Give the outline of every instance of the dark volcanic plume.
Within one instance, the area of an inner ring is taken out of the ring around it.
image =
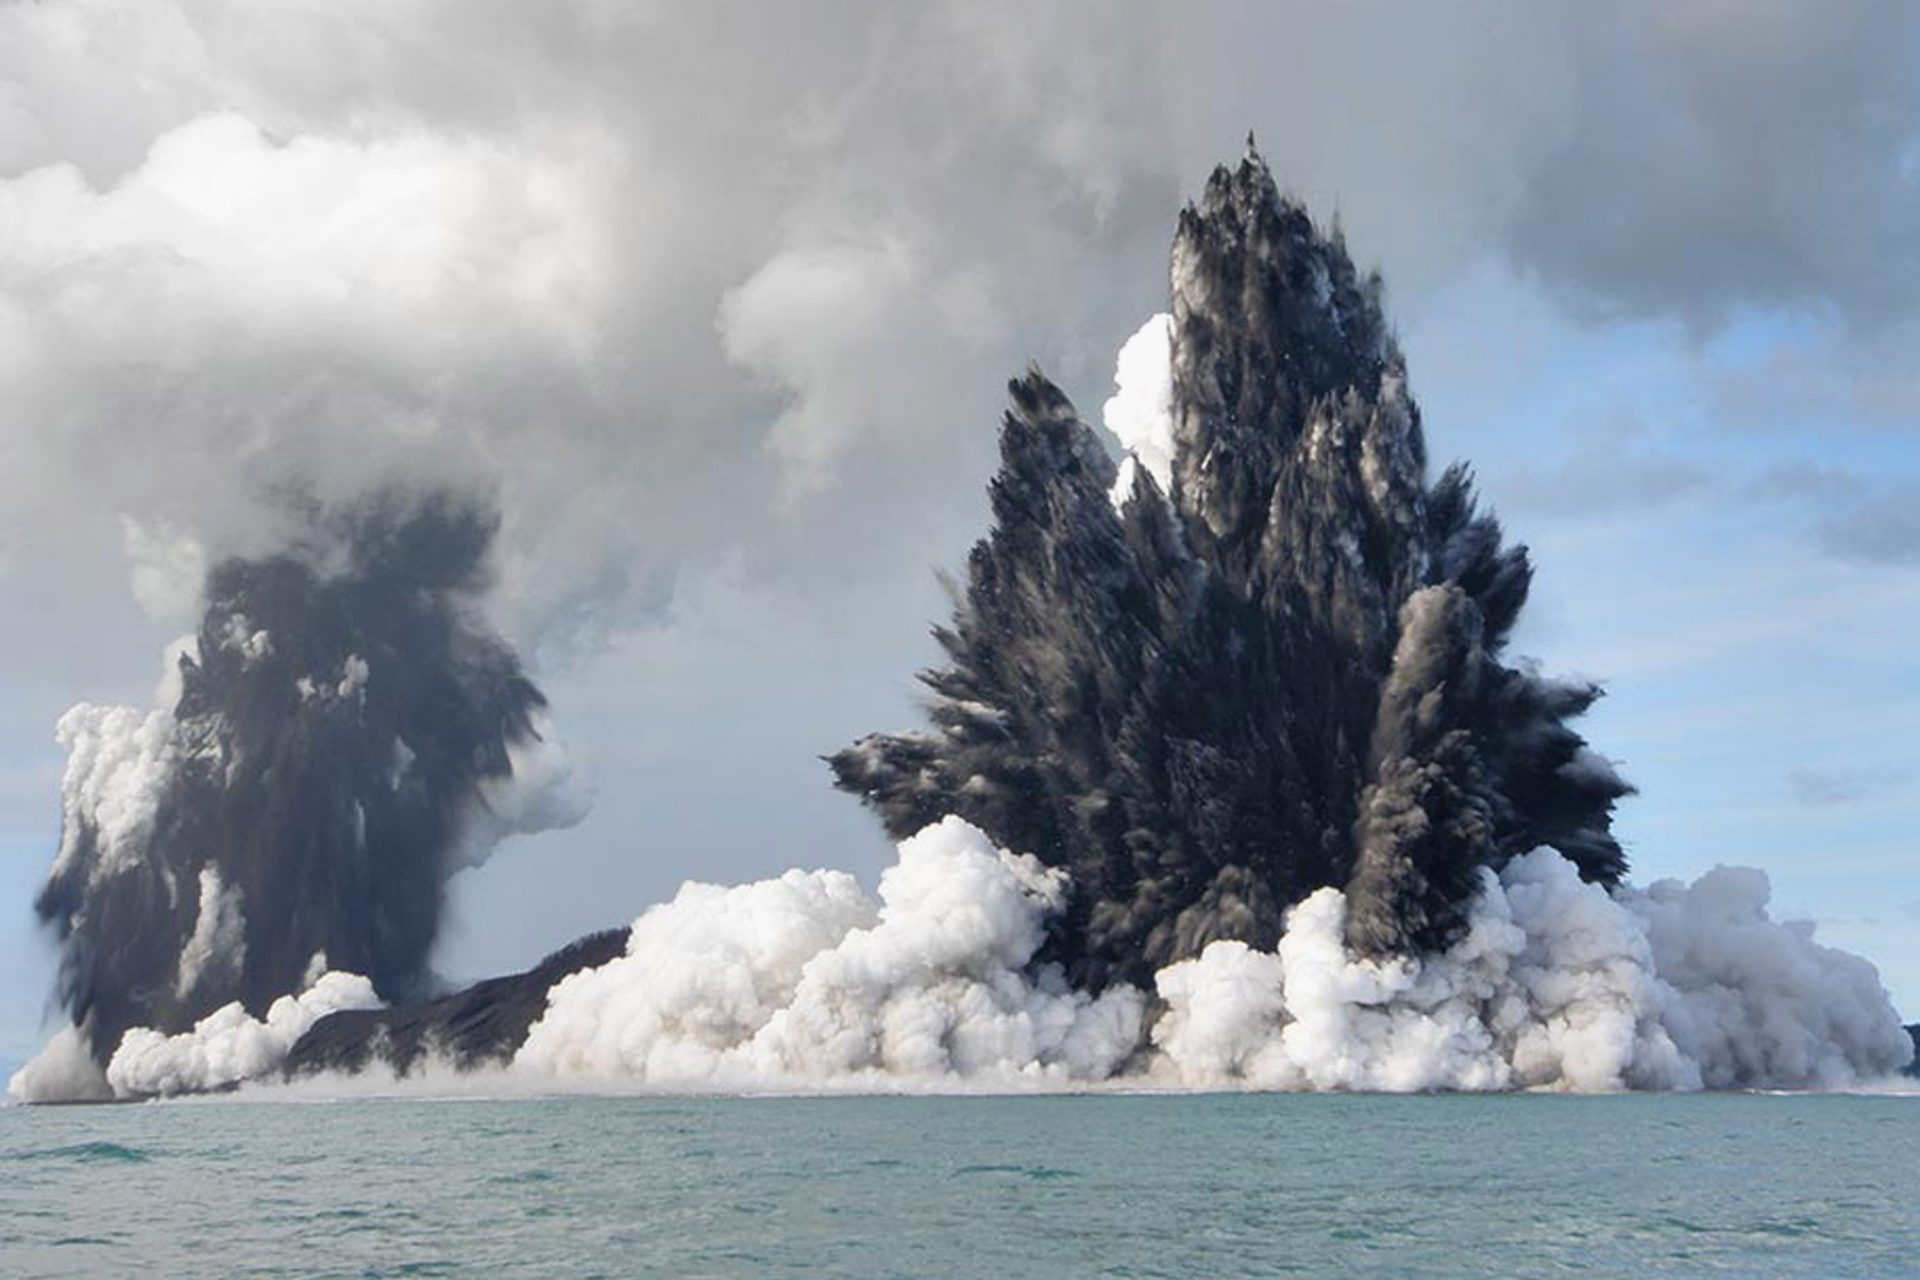
[[[1253,153],[1234,170],[1216,169],[1198,205],[1183,211],[1172,250],[1172,490],[1138,466],[1122,503],[1109,498],[1119,470],[1060,390],[1034,370],[1013,384],[991,496],[995,527],[972,551],[951,626],[935,629],[949,665],[924,674],[934,731],[869,736],[831,758],[838,785],[865,798],[897,840],[950,812],[1072,874],[1076,898],[1051,947],[1080,983],[1148,982],[1153,971],[1226,937],[1272,948],[1286,908],[1325,884],[1349,890],[1349,943],[1364,955],[1428,952],[1455,937],[1481,869],[1542,844],[1563,852],[1587,879],[1612,885],[1626,865],[1609,827],[1613,803],[1631,790],[1566,724],[1599,696],[1596,685],[1549,680],[1502,657],[1532,577],[1525,547],[1503,547],[1498,523],[1476,508],[1468,472],[1457,465],[1428,483],[1424,443],[1402,356],[1381,313],[1379,278],[1357,274],[1338,235],[1322,235]]]
[[[460,499],[382,499],[316,522],[315,545],[270,558],[226,561],[211,572],[196,646],[179,659],[178,698],[145,718],[121,708],[78,707],[61,726],[71,754],[61,854],[36,906],[62,939],[61,998],[103,1063],[132,1025],[174,1032],[234,999],[259,1016],[276,997],[302,989],[318,965],[365,974],[388,1001],[424,994],[448,876],[530,815],[513,811],[516,759],[539,754],[542,696],[474,608],[497,520],[488,509]]]

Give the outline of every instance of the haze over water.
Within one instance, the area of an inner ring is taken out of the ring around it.
[[[1192,1277],[1385,1274],[1414,1277],[1625,1275],[1911,1276],[1920,1248],[1920,1211],[1906,1192],[1920,1141],[1920,1100],[1899,1096],[1206,1096],[1149,1096],[564,1099],[448,1102],[374,1100],[308,1105],[247,1101],[98,1108],[0,1110],[0,1273],[20,1279],[133,1273],[278,1276],[1053,1276]]]

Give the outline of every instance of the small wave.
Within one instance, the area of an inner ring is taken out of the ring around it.
[[[111,1142],[97,1141],[53,1148],[12,1153],[5,1158],[16,1161],[61,1160],[84,1162],[147,1162],[153,1153]]]
[[[977,1164],[962,1166],[952,1173],[955,1178],[988,1175],[1006,1175],[1025,1178],[1034,1181],[1047,1181],[1077,1178],[1082,1176],[1078,1171],[1044,1166],[1032,1166],[1009,1164]]]

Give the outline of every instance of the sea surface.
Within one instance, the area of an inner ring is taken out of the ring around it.
[[[1076,1096],[252,1102],[0,1109],[0,1277],[115,1276],[853,1277],[1624,1276],[1912,1277],[1920,1274],[1920,1097],[1828,1096]]]

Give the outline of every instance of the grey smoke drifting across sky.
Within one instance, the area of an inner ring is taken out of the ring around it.
[[[1870,769],[1912,719],[1912,658],[1876,647],[1833,674],[1788,656],[1912,627],[1913,528],[1889,505],[1915,478],[1920,389],[1904,356],[1920,339],[1920,15],[1897,3],[1826,14],[1801,6],[1246,6],[710,5],[335,2],[262,9],[232,0],[148,4],[52,3],[0,10],[0,602],[11,620],[0,656],[0,864],[21,918],[57,839],[55,716],[79,698],[145,703],[157,647],[193,624],[192,588],[206,562],[281,546],[288,486],[335,503],[397,481],[487,492],[502,513],[494,620],[528,654],[572,739],[611,777],[596,818],[522,861],[507,855],[473,883],[450,963],[492,970],[631,911],[691,872],[727,879],[883,847],[852,804],[830,793],[814,753],[911,713],[906,670],[932,656],[922,625],[943,610],[929,575],[983,528],[1001,384],[1033,357],[1086,408],[1107,394],[1115,348],[1163,303],[1170,215],[1252,126],[1282,183],[1342,222],[1358,257],[1385,270],[1438,457],[1473,456],[1495,507],[1513,473],[1547,584],[1528,649],[1617,680],[1604,738],[1650,794],[1622,813],[1640,865],[1691,870],[1722,856],[1772,863],[1729,824],[1776,801],[1790,772]],[[1855,806],[1767,823],[1831,878],[1899,873],[1915,796],[1891,787]],[[1567,490],[1562,461],[1621,452],[1612,388],[1656,407],[1626,450],[1651,476],[1709,474],[1703,485]],[[1821,463],[1854,482],[1756,503],[1752,485],[1792,463]],[[1,1019],[0,1057],[35,1040],[39,978]],[[1805,705],[1860,709],[1841,731],[1772,731],[1828,681]],[[1885,895],[1854,883],[1806,907],[1862,920]],[[41,962],[26,941],[0,957],[9,974]],[[1659,578],[1696,574],[1675,607]]]

